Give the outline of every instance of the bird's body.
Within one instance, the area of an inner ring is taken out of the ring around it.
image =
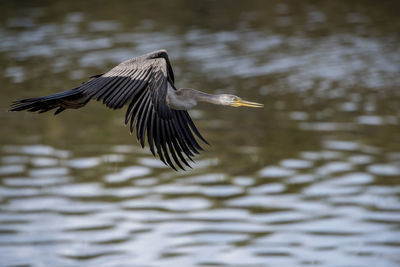
[[[160,50],[125,61],[121,63],[106,73],[92,76],[90,80],[73,89],[47,96],[41,97],[24,99],[16,101],[11,106],[10,111],[18,111],[25,110],[40,113],[55,109],[55,115],[67,109],[75,109],[83,107],[92,99],[101,101],[110,108],[119,109],[128,103],[128,107],[125,117],[125,124],[130,124],[131,133],[136,127],[136,135],[142,147],[144,147],[146,136],[151,151],[154,156],[158,155],[163,162],[176,170],[175,164],[184,170],[182,163],[190,167],[186,159],[192,160],[192,157],[202,149],[196,140],[195,135],[204,142],[208,144],[196,128],[187,111],[195,106],[200,101],[222,105],[259,107],[263,105],[242,100],[236,96],[224,94],[220,95],[213,95],[189,88],[176,89],[173,71],[166,50]]]
[[[197,101],[194,99],[188,99],[187,94],[184,89],[175,90],[169,83],[168,87],[168,91],[166,100],[166,104],[170,107],[176,110],[187,110],[191,109],[195,106],[197,105]]]

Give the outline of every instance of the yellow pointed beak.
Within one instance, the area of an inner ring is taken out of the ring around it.
[[[257,103],[243,100],[241,99],[237,99],[239,100],[235,100],[232,106],[237,107],[241,106],[250,107],[259,108],[264,107],[264,104]]]

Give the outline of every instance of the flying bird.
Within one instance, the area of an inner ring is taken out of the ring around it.
[[[103,102],[106,106],[112,109],[119,109],[127,104],[128,106],[125,117],[125,124],[130,126],[131,134],[136,128],[136,137],[144,149],[146,136],[151,153],[158,156],[161,161],[175,170],[179,167],[184,170],[184,165],[191,167],[188,160],[193,162],[193,157],[203,150],[194,136],[208,144],[196,127],[187,111],[195,106],[199,101],[222,105],[237,107],[241,106],[252,107],[263,107],[263,104],[246,101],[235,95],[225,94],[214,95],[188,88],[176,89],[175,84],[174,73],[166,50],[159,50],[123,62],[103,74],[94,75],[86,82],[72,89],[46,96],[18,100],[13,102],[9,111],[20,111],[24,110],[41,113],[56,109],[55,115],[67,109],[77,109],[83,107],[92,99]]]

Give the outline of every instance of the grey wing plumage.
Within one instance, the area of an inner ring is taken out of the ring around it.
[[[91,98],[102,102],[112,109],[118,109],[129,103],[125,118],[125,124],[130,124],[131,133],[136,127],[136,136],[143,148],[145,144],[146,134],[151,152],[154,156],[158,155],[163,162],[176,170],[175,163],[179,168],[184,169],[182,163],[190,167],[185,157],[192,161],[193,154],[198,154],[202,149],[196,140],[195,135],[208,144],[198,131],[187,111],[171,109],[166,103],[166,98],[168,90],[168,83],[173,85],[174,81],[173,72],[166,51],[162,50],[123,62],[106,73],[83,84],[75,90]]]

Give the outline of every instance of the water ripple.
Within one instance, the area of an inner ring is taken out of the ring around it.
[[[104,179],[105,179],[106,182],[111,183],[117,183],[124,182],[132,178],[145,176],[146,175],[150,173],[150,169],[146,168],[147,167],[135,166],[130,166],[132,167],[127,167],[121,170],[120,172],[106,175]]]

